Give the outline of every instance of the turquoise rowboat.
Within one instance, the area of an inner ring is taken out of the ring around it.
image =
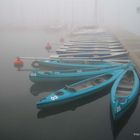
[[[56,82],[73,81],[77,81],[89,78],[95,76],[111,71],[112,71],[125,68],[126,67],[128,66],[126,65],[121,65],[119,66],[114,66],[103,69],[99,68],[93,69],[86,69],[72,70],[50,71],[36,71],[36,70],[31,72],[29,76],[29,78],[32,82],[36,83],[43,82]]]
[[[113,82],[124,70],[117,70],[105,74],[99,75],[95,77],[90,78],[79,82],[68,86],[67,85],[63,88],[53,93],[52,93],[46,97],[37,102],[37,108],[41,108],[40,109],[51,106],[56,105],[58,105],[70,102],[83,97],[88,96],[95,93],[96,92],[103,89],[104,88]]]
[[[114,120],[119,120],[132,104],[135,100],[139,92],[139,79],[137,74],[132,66],[131,66],[121,74],[115,82],[113,86],[112,85],[111,96],[111,104],[112,116]]]
[[[49,69],[71,69],[86,68],[97,68],[99,67],[104,68],[109,66],[120,65],[119,63],[110,62],[100,61],[93,61],[89,62],[85,60],[41,60],[39,61],[40,60],[36,61],[40,67],[47,67]]]

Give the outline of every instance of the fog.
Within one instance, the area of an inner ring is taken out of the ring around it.
[[[109,26],[114,26],[114,27],[123,29],[140,35],[140,0],[99,0],[99,7],[100,5],[99,13],[101,12],[99,19],[98,23],[99,21],[103,26],[103,24]]]
[[[0,3],[0,26],[33,26],[38,26],[42,27],[51,26],[65,26],[63,25],[72,26],[93,25],[94,25],[95,21],[94,16],[95,15],[94,11],[94,0],[1,0]]]
[[[104,26],[110,26],[119,27],[140,34],[140,0],[0,0],[0,27],[22,27],[37,28],[60,27],[69,27],[71,28],[83,26],[93,26],[97,25]]]

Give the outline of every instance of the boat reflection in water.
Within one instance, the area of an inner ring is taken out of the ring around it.
[[[54,106],[43,109],[40,110],[37,115],[37,119],[38,117],[39,119],[54,115],[65,112],[70,110],[75,111],[75,109],[83,105],[85,105],[102,97],[106,95],[110,92],[110,88],[108,87],[107,86],[104,90],[104,91],[97,92],[96,94],[91,95],[87,97],[82,98],[68,103],[59,105],[58,106]]]
[[[115,140],[116,140],[122,130],[126,125],[128,122],[130,118],[134,112],[138,103],[138,96],[137,98],[133,104],[131,106],[119,120],[115,121],[113,119],[111,111],[111,107],[110,110],[111,127],[113,136],[113,138]]]
[[[73,83],[76,81],[72,81],[70,82],[52,82],[54,83],[50,82],[38,83],[33,84],[30,88],[30,91],[32,95],[37,96],[40,94],[45,92],[48,93],[54,92],[62,88],[66,85],[68,85]]]

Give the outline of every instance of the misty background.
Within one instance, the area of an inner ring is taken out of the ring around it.
[[[35,28],[43,28],[41,29],[50,28],[74,28],[84,26],[93,26],[97,25],[99,26],[118,27],[135,33],[140,34],[140,0],[0,0],[0,28]]]

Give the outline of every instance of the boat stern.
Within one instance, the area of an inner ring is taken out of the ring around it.
[[[117,120],[121,118],[125,111],[126,106],[127,102],[127,99],[123,97],[120,97],[115,100],[117,101],[113,101],[111,105],[112,105],[111,109],[112,107],[112,111],[113,119],[116,120]]]

